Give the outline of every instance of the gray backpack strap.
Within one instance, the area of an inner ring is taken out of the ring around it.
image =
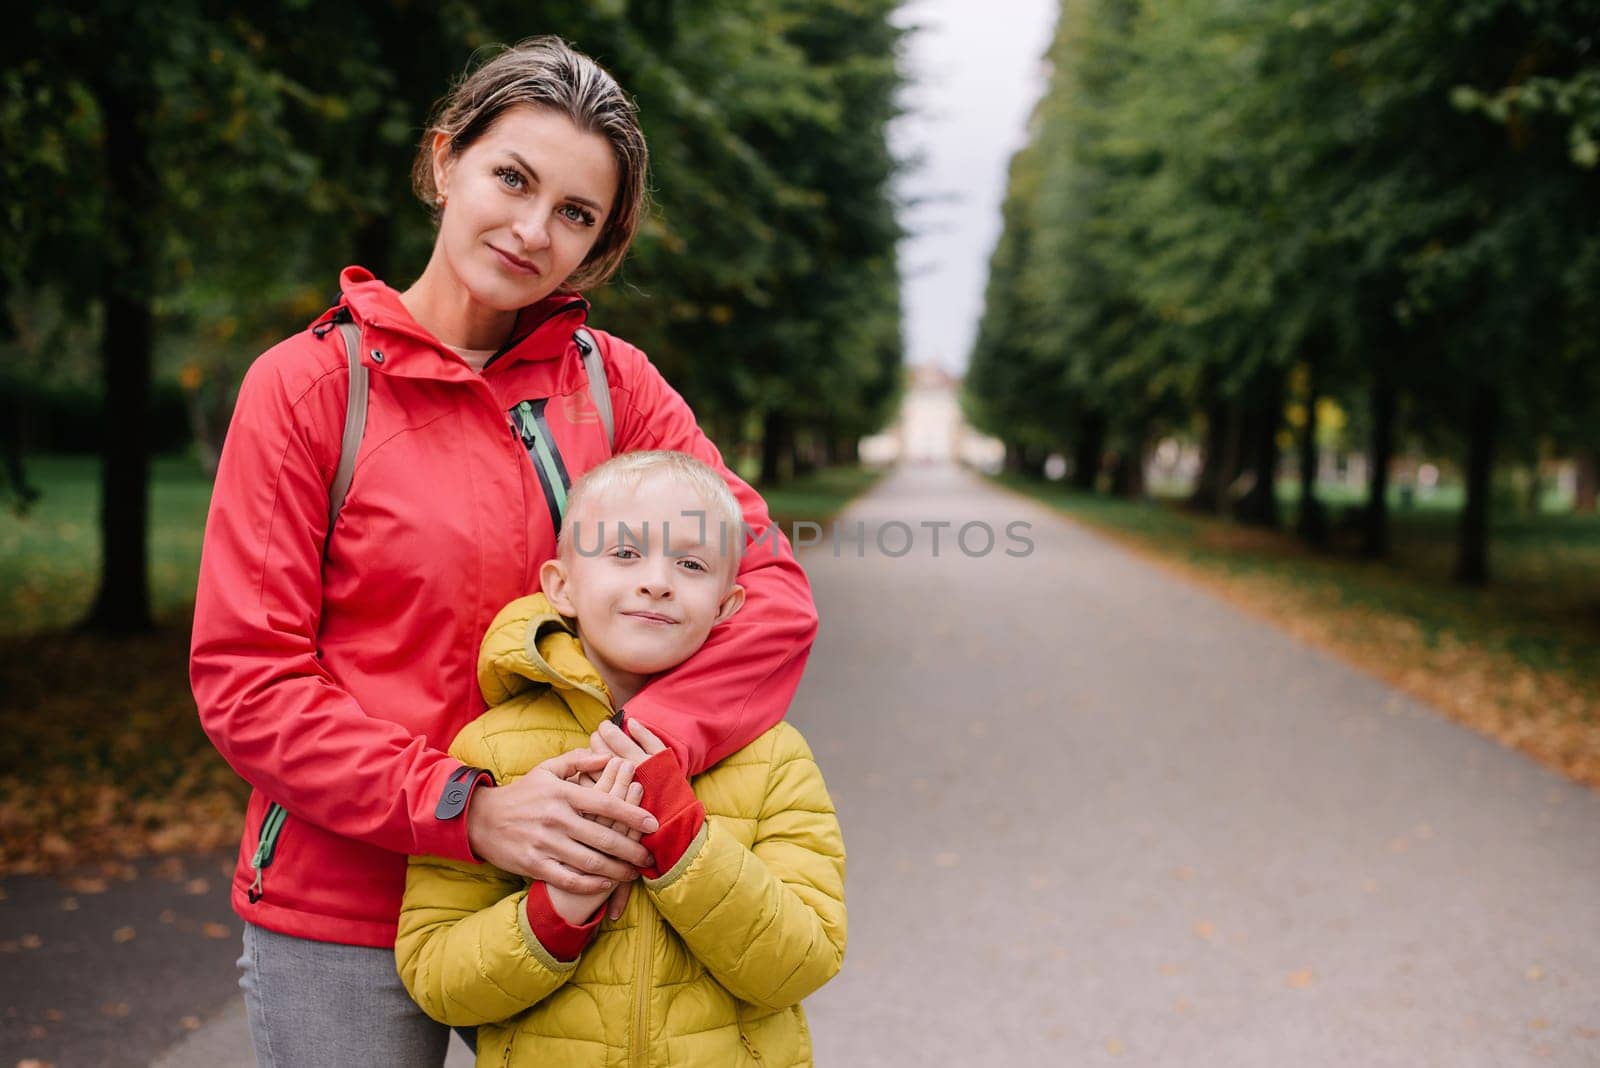
[[[615,453],[614,418],[608,380],[602,355],[596,337],[586,328],[580,328],[573,334],[582,355],[589,383],[591,395],[604,428],[609,452]]]
[[[368,371],[360,357],[360,329],[354,322],[342,322],[337,325],[345,343],[349,372],[349,383],[346,414],[339,462],[330,490],[328,536],[331,540],[332,532],[351,485],[358,452],[364,432],[368,406]]]

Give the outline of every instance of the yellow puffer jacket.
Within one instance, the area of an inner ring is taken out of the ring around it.
[[[396,946],[399,971],[410,993],[429,1015],[450,1025],[478,1027],[478,1064],[552,1066],[810,1066],[811,1044],[800,1000],[839,972],[846,943],[843,844],[832,804],[810,750],[796,729],[782,723],[691,782],[708,818],[680,862],[658,880],[641,880],[620,919],[606,922],[576,962],[560,963],[538,943],[525,917],[526,880],[495,868],[428,857],[412,857]],[[478,680],[491,709],[461,732],[450,751],[464,763],[489,769],[502,784],[571,749],[588,745],[588,736],[612,710],[603,684],[565,621],[538,595],[518,600],[500,613],[482,644]]]

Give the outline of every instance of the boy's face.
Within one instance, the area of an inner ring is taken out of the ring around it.
[[[564,615],[576,619],[586,653],[609,681],[641,686],[648,677],[682,663],[704,643],[712,627],[734,614],[743,603],[744,590],[735,584],[736,558],[719,544],[719,522],[705,503],[666,474],[647,474],[637,486],[586,499],[568,518],[568,547],[561,557],[543,564],[540,583],[551,604]]]

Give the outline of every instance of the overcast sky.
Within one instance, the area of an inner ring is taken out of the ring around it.
[[[1052,32],[1060,0],[907,0],[895,19],[900,25],[915,28],[908,42],[906,65],[911,84],[905,102],[910,111],[891,132],[899,157],[920,156],[922,162],[900,180],[902,198],[930,198],[906,210],[902,220],[912,234],[901,246],[902,291],[908,363],[937,364],[956,372],[965,367],[982,307],[988,260],[999,233],[1001,204],[1010,157],[1024,140],[1026,120],[1043,88],[1041,60]]]

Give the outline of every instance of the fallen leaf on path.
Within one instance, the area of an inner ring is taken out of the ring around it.
[[[120,944],[130,942],[136,938],[136,931],[134,927],[130,926],[123,926],[116,929],[112,934],[113,941]]]
[[[1181,1013],[1187,1013],[1193,1009],[1193,1003],[1187,998],[1179,997],[1174,1004],[1174,1011]]]
[[[1536,982],[1542,980],[1545,971],[1540,967],[1536,965],[1527,968],[1525,974],[1526,978],[1530,981]]]
[[[1124,1054],[1126,1050],[1124,1043],[1115,1038],[1106,1039],[1105,1046],[1108,1053],[1113,1056],[1120,1056]]]
[[[1172,872],[1173,878],[1179,881],[1191,881],[1195,876],[1195,870],[1190,867],[1179,867]]]
[[[91,895],[106,893],[108,885],[105,879],[97,876],[78,876],[69,881],[68,887],[77,893]]]
[[[21,936],[19,943],[22,948],[31,950],[40,948],[43,943],[41,937],[37,934],[33,933],[29,933]]]
[[[1289,974],[1286,979],[1287,985],[1295,989],[1306,989],[1311,987],[1315,982],[1314,972],[1310,969],[1303,969]]]
[[[125,1002],[109,1002],[100,1004],[99,1011],[104,1015],[114,1018],[126,1018],[131,1012],[130,1006]]]
[[[951,868],[957,866],[959,862],[959,855],[954,852],[941,852],[934,857],[934,863],[937,867],[944,868]]]
[[[1539,1017],[1530,1021],[1529,1028],[1536,1030],[1544,1030],[1550,1028],[1550,1022],[1547,1018]]]
[[[1162,976],[1171,977],[1181,974],[1181,969],[1178,964],[1169,962],[1161,965],[1159,971]]]
[[[179,1026],[186,1031],[195,1031],[201,1028],[201,1021],[196,1016],[183,1016],[179,1022]]]
[[[1578,1025],[1575,1029],[1578,1035],[1586,1039],[1594,1039],[1600,1036],[1600,1030],[1590,1028]]]
[[[28,1038],[38,1040],[47,1038],[49,1033],[47,1028],[42,1025],[31,1025],[28,1031]]]
[[[1210,941],[1214,941],[1216,937],[1216,930],[1214,924],[1209,921],[1203,920],[1194,922],[1193,931],[1197,937]]]
[[[224,924],[215,922],[208,922],[203,925],[201,929],[205,937],[219,940],[229,938],[232,934],[231,928]]]
[[[51,1022],[60,1022],[64,1021],[65,1017],[64,1013],[57,1009],[48,1009],[45,1014],[47,1020]]]
[[[198,877],[188,881],[185,885],[185,892],[191,895],[199,896],[208,893],[210,889],[210,883],[206,878]]]
[[[1407,838],[1403,837],[1397,837],[1388,843],[1388,849],[1391,854],[1401,854],[1406,852],[1409,848],[1409,842]]]
[[[31,1058],[18,1061],[16,1068],[55,1068],[54,1063]]]
[[[1424,823],[1417,826],[1414,830],[1414,836],[1420,840],[1430,840],[1433,836],[1433,831],[1430,825]]]
[[[1375,893],[1378,888],[1378,882],[1374,879],[1369,878],[1362,881],[1362,890],[1367,893]]]
[[[70,896],[62,899],[60,906],[61,910],[70,912],[79,910],[80,906],[78,898]]]

